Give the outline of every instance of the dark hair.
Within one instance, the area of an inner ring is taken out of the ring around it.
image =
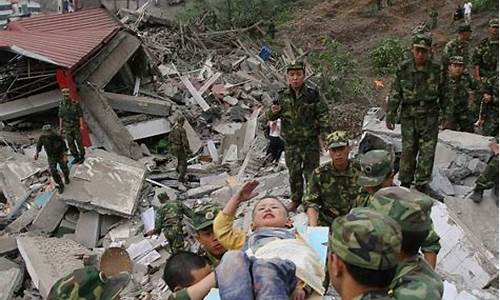
[[[394,277],[396,270],[397,266],[389,269],[383,270],[373,270],[360,267],[353,265],[343,261],[348,271],[355,281],[362,285],[370,287],[379,288],[387,288],[391,283]]]
[[[282,205],[286,212],[286,216],[288,217],[288,210],[284,203],[280,200],[277,198],[273,196],[264,196],[256,202],[253,208],[252,213],[252,218],[255,214],[256,208],[258,204],[262,201],[266,199],[274,199],[276,200]]]
[[[166,263],[163,275],[163,279],[166,283],[172,292],[177,287],[183,288],[188,287],[192,285],[194,279],[191,274],[192,271],[198,270],[208,265],[206,259],[194,253],[189,252],[185,251],[180,251],[171,256]]]
[[[402,235],[403,237],[402,241],[401,252],[403,252],[408,255],[416,255],[418,252],[421,246],[427,237],[430,230],[426,230],[424,231],[413,232],[409,231],[402,231]]]

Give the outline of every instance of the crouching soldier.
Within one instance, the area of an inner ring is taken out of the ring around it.
[[[36,147],[36,152],[34,158],[36,161],[39,157],[39,153],[43,147],[47,155],[50,173],[54,180],[58,184],[57,188],[59,193],[63,193],[64,189],[64,185],[58,171],[57,166],[59,165],[64,175],[65,183],[68,184],[70,183],[69,176],[69,169],[66,161],[65,154],[67,150],[66,144],[63,139],[61,135],[57,134],[53,129],[52,126],[47,124],[43,126],[42,130],[43,132],[38,141]]]

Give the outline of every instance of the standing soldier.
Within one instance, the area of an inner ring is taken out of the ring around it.
[[[431,29],[435,29],[437,27],[438,19],[438,13],[436,9],[432,9],[429,13],[430,21],[430,27]]]
[[[441,101],[442,77],[440,67],[432,62],[429,58],[432,41],[428,36],[418,34],[413,37],[412,55],[413,59],[403,62],[396,73],[396,77],[392,87],[392,93],[389,98],[386,125],[389,130],[393,130],[399,108],[401,113],[402,153],[400,169],[401,186],[410,187],[414,180],[416,189],[425,193],[431,193],[428,183],[431,179],[436,145],[439,128],[439,116]]]
[[[54,180],[58,184],[57,188],[59,193],[64,193],[64,185],[58,171],[57,166],[59,166],[63,172],[66,185],[70,183],[69,176],[69,169],[66,161],[65,154],[67,150],[66,144],[63,138],[52,129],[52,126],[47,124],[42,127],[43,132],[38,141],[36,147],[36,152],[33,159],[38,160],[39,154],[43,146],[47,155],[50,173]]]
[[[476,81],[468,74],[464,74],[464,59],[460,56],[454,56],[449,59],[448,74],[445,80],[443,91],[444,102],[446,105],[444,112],[444,116],[443,129],[448,129],[464,131],[474,133],[474,120],[469,108],[469,99],[472,91],[477,89]]]
[[[330,226],[335,218],[347,214],[354,205],[354,200],[358,196],[359,190],[358,180],[359,166],[354,160],[349,159],[350,147],[346,132],[342,131],[337,131],[327,136],[327,143],[331,159],[331,163],[326,164],[315,169],[308,183],[304,197],[304,204],[308,217],[309,226]]]
[[[473,193],[470,198],[476,203],[482,202],[483,194],[484,190],[494,188],[495,195],[497,196],[497,207],[498,205],[498,199],[499,177],[499,150],[498,137],[497,139],[497,143],[490,143],[490,149],[492,150],[493,154],[488,163],[485,169],[476,180],[476,185]]]
[[[482,128],[482,134],[488,136],[498,136],[499,124],[499,107],[498,96],[499,92],[498,85],[498,75],[496,74],[486,81],[483,86],[483,93],[482,100],[479,123],[478,125]]]
[[[473,54],[472,62],[475,68],[474,73],[475,79],[479,81],[483,81],[482,78],[487,79],[497,74],[498,70],[499,43],[498,38],[498,19],[491,19],[489,22],[489,29],[488,29],[490,36],[489,38],[483,39],[475,50]]]
[[[83,114],[79,103],[70,97],[70,90],[64,87],[61,91],[64,98],[59,107],[59,122],[60,134],[64,133],[71,153],[74,158],[74,163],[81,163],[84,161],[85,149],[83,145],[80,131],[84,128]]]
[[[448,69],[449,63],[449,59],[454,56],[461,56],[463,59],[466,74],[471,67],[470,62],[472,51],[470,43],[471,35],[471,26],[466,24],[462,24],[457,27],[458,36],[454,39],[450,40],[445,46],[443,52],[441,62],[442,60],[443,71],[445,75]]]
[[[323,141],[330,128],[330,123],[328,107],[326,103],[322,98],[318,90],[305,85],[305,69],[304,64],[299,62],[288,65],[287,70],[288,87],[279,93],[278,104],[273,104],[265,116],[263,124],[267,124],[269,120],[275,120],[281,117],[282,135],[285,142],[285,152],[286,164],[289,170],[289,177],[292,203],[288,210],[295,211],[301,203],[304,189],[304,179],[308,180],[314,169],[319,166],[320,150],[320,139]]]
[[[189,143],[187,137],[186,131],[183,127],[185,120],[184,116],[179,115],[177,119],[176,124],[170,134],[170,140],[172,144],[172,153],[176,156],[177,160],[177,166],[176,170],[179,175],[178,181],[184,182],[187,168],[187,159],[190,153]]]

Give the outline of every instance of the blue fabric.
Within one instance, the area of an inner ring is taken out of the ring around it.
[[[272,259],[258,259],[254,257],[249,257],[244,253],[240,251],[227,251],[223,257],[220,263],[215,270],[215,274],[221,300],[278,300],[289,299],[289,295],[294,291],[297,283],[297,279],[295,273],[296,268],[293,262],[286,260],[276,258]]]
[[[284,228],[280,228],[267,227],[258,229],[251,234],[247,239],[242,249],[245,253],[250,248],[254,254],[257,249],[272,241],[280,239],[294,239],[296,235],[296,231],[294,228],[290,229]]]

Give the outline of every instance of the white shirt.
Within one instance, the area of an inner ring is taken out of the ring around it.
[[[269,121],[269,126],[270,130],[269,135],[273,137],[280,137],[281,127],[281,119],[278,119],[274,121]]]
[[[472,4],[473,3],[469,2],[465,4],[464,5],[464,14],[471,14]]]

